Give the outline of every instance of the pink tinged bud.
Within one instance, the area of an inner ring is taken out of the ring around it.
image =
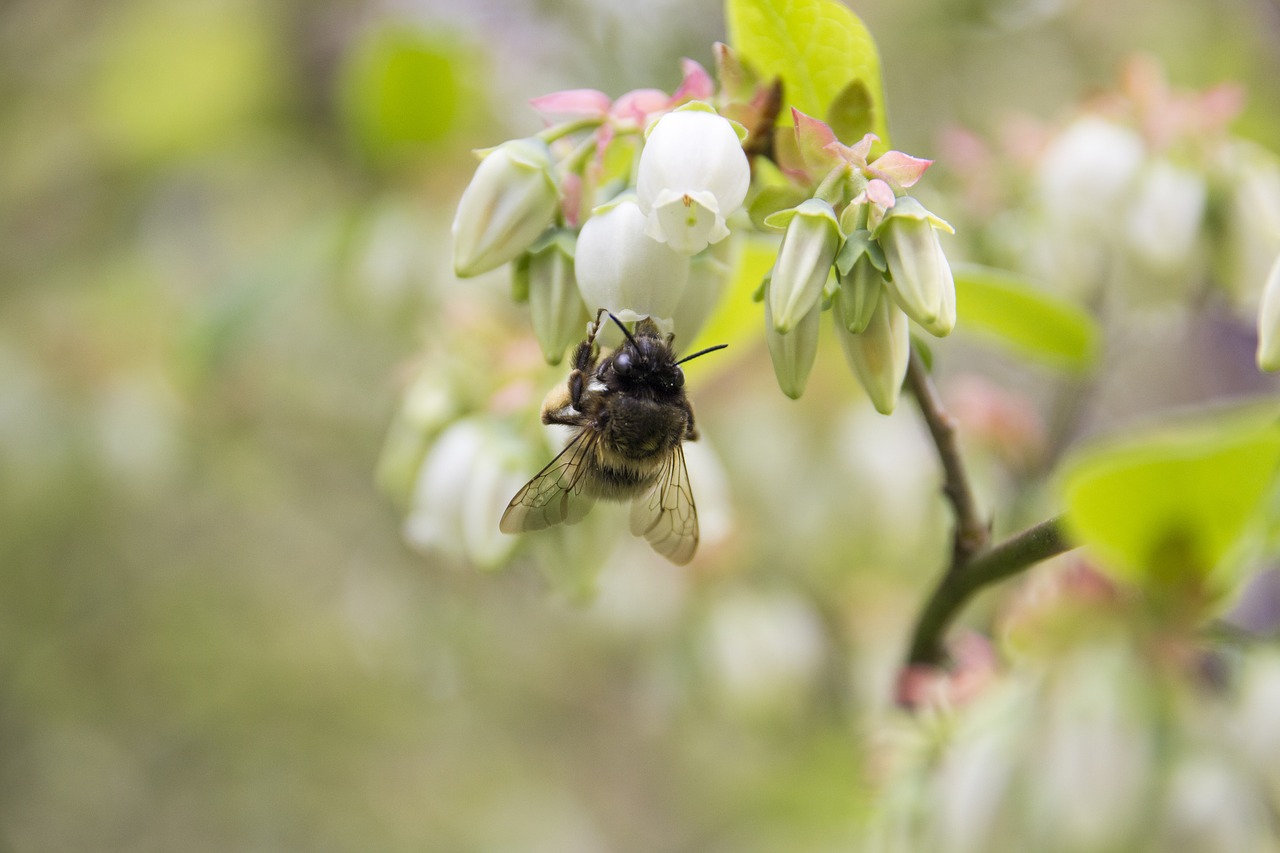
[[[626,93],[618,98],[609,110],[609,116],[622,127],[642,129],[650,115],[668,109],[670,98],[666,93],[657,89],[638,89]]]
[[[818,119],[808,115],[792,107],[792,116],[795,133],[796,149],[809,175],[817,177],[839,164],[841,145],[830,126]]]
[[[711,77],[701,64],[689,58],[683,58],[681,62],[683,78],[681,83],[670,99],[670,104],[674,106],[692,100],[706,101],[710,99],[714,93],[714,82]]]
[[[645,235],[646,217],[634,201],[624,200],[600,210],[585,223],[578,238],[575,262],[579,291],[590,312],[605,307],[625,322],[649,316],[659,319],[671,319],[683,296],[690,272],[689,258]]]
[[[889,151],[868,166],[871,173],[884,179],[893,185],[903,189],[908,188],[917,183],[924,173],[933,164],[932,160],[916,158],[898,151]]]
[[[1280,255],[1272,265],[1264,287],[1259,313],[1257,362],[1260,369],[1269,372],[1280,370]]]
[[[686,108],[665,115],[656,122],[648,136],[639,161],[637,183],[638,204],[649,219],[649,236],[683,254],[692,255],[729,235],[726,219],[742,206],[750,180],[749,167],[736,130],[730,122],[712,112],[695,108]]]
[[[515,263],[518,280],[517,289],[525,291],[529,303],[533,328],[547,362],[554,365],[560,363],[567,348],[577,342],[589,319],[579,292],[574,269],[574,236],[568,231],[558,231],[549,240],[541,241]]]
[[[891,299],[880,298],[864,331],[859,334],[850,334],[841,301],[837,299],[833,308],[836,331],[847,360],[878,412],[890,415],[896,407],[906,372],[909,355],[909,326],[907,317]]]
[[[786,228],[772,273],[769,301],[774,329],[781,334],[791,331],[820,299],[841,242],[841,234],[838,221],[831,204],[819,199],[807,199],[795,208],[774,214],[766,219],[766,225]]]
[[[895,194],[891,186],[883,180],[877,178],[868,182],[865,192],[867,199],[885,209],[892,208],[896,202]]]
[[[785,395],[792,399],[798,399],[802,394],[816,358],[822,309],[821,302],[816,302],[794,325],[788,333],[778,333],[771,307],[773,281],[766,288],[765,308],[766,340],[779,386]]]
[[[937,336],[949,334],[955,323],[954,280],[937,236],[938,226],[950,230],[949,224],[931,214],[912,198],[904,197],[899,199],[875,230],[874,235],[883,250],[889,273],[886,285],[892,298],[908,316]]]
[[[488,152],[460,199],[452,228],[455,272],[460,277],[470,277],[496,268],[512,260],[525,251],[554,220],[559,202],[557,188],[551,174],[552,163],[549,150],[544,142],[531,138],[509,141]]]
[[[609,111],[612,101],[605,93],[592,89],[576,89],[557,92],[531,99],[530,104],[549,124],[590,117],[602,117]]]

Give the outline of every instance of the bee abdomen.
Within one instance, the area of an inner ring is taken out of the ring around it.
[[[656,480],[657,470],[644,472],[628,466],[617,467],[605,464],[598,464],[591,482],[591,489],[596,497],[608,500],[623,500],[631,498],[652,484]]]

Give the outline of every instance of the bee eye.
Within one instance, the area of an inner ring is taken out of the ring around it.
[[[625,377],[630,374],[632,367],[632,360],[630,354],[626,352],[622,352],[615,357],[613,363],[613,368],[616,374],[621,377]]]
[[[679,388],[684,385],[685,378],[682,370],[678,367],[676,367],[673,379],[673,383],[674,387]]]

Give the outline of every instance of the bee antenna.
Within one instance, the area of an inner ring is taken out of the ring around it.
[[[609,312],[608,315],[621,330],[629,342],[639,351],[639,347],[637,342],[633,335],[626,327],[616,316]]]
[[[674,363],[678,365],[708,353],[726,348],[729,344],[719,344],[701,350],[681,358]]]

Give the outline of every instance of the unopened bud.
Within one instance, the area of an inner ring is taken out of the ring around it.
[[[470,277],[496,268],[514,259],[527,249],[553,221],[558,208],[559,196],[551,171],[552,163],[548,146],[540,140],[529,138],[506,142],[486,154],[460,199],[452,228],[455,272],[459,277]]]
[[[798,399],[802,395],[809,375],[816,358],[822,307],[821,302],[815,302],[806,314],[787,333],[779,333],[772,314],[771,291],[775,282],[771,282],[766,287],[765,304],[766,340],[777,379],[782,392],[792,399]]]
[[[906,316],[891,299],[880,297],[870,319],[863,333],[855,334],[849,332],[840,299],[836,301],[833,312],[837,333],[847,360],[877,410],[883,414],[891,414],[896,407],[909,358],[909,327]]]
[[[1269,372],[1280,370],[1280,256],[1278,256],[1272,266],[1265,283],[1259,312],[1257,362],[1260,369]]]
[[[903,197],[891,208],[874,233],[884,253],[889,272],[888,292],[907,315],[935,335],[944,336],[954,328],[954,281],[935,229],[952,230],[948,224],[928,211],[911,197]]]
[[[840,286],[836,298],[841,304],[841,311],[848,331],[855,334],[863,332],[869,323],[885,285],[883,271],[885,264],[882,252],[865,229],[853,233],[845,241],[836,259],[835,265]]]
[[[574,269],[574,250],[575,238],[571,232],[560,230],[548,238],[540,241],[516,262],[516,276],[528,298],[533,328],[547,362],[554,365],[560,363],[567,348],[576,342],[589,319],[579,292]]]
[[[769,298],[773,327],[780,334],[789,333],[820,299],[841,242],[839,222],[831,205],[822,199],[809,198],[795,208],[774,214],[766,219],[766,224],[786,228],[773,270]]]

